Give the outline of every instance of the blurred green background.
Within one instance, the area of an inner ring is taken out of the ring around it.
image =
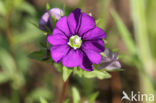
[[[112,78],[108,79],[100,80],[96,79],[89,79],[72,76],[70,79],[65,103],[121,103],[122,91],[129,93],[133,90],[136,94],[139,90],[142,93],[152,94],[156,95],[156,24],[156,0],[0,0],[0,103],[58,103],[61,93],[63,82],[61,75],[52,64],[47,63],[31,59],[27,56],[32,52],[40,50],[40,42],[43,38],[44,33],[36,27],[40,18],[44,12],[46,7],[46,4],[49,3],[51,7],[59,7],[63,9],[64,5],[68,8],[68,13],[75,8],[81,8],[84,12],[91,13],[95,19],[100,18],[100,22],[96,25],[104,29],[107,34],[107,47],[112,48],[110,49],[116,48],[120,55],[119,59],[122,65],[124,71],[120,72],[111,72]],[[147,103],[146,101],[138,102],[141,103]],[[131,103],[138,103],[135,101]],[[147,102],[149,103],[154,103],[156,102]],[[41,55],[36,55],[39,57]]]

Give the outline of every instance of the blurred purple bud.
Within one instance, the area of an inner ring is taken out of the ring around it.
[[[103,57],[101,63],[100,62],[100,67],[97,69],[101,69],[114,70],[122,68],[121,67],[121,65],[119,61],[118,60],[118,53],[113,53],[112,50],[111,50],[107,48],[106,48],[104,52],[105,55],[107,55]]]
[[[63,10],[62,10],[58,8],[54,8],[49,11],[52,16],[54,16],[58,21],[63,15],[64,17],[64,13]]]
[[[51,18],[51,16],[54,16],[58,21],[64,14],[63,10],[62,10],[58,8],[52,8],[52,9],[44,13],[39,22],[39,28],[44,31],[48,32],[50,30],[51,32],[53,28],[53,24],[52,26],[53,22]]]

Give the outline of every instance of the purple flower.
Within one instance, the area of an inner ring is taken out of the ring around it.
[[[64,13],[61,9],[57,8],[52,8],[52,9],[44,13],[39,22],[39,28],[44,31],[48,32],[49,30],[52,31],[53,27],[52,23],[52,19],[51,16],[54,16],[58,21],[64,14]]]
[[[63,65],[67,67],[75,67],[80,66],[80,68],[81,68],[88,71],[92,71],[93,69],[93,64],[99,64],[102,58],[101,54],[99,53],[104,51],[104,42],[102,39],[106,37],[106,35],[104,31],[96,26],[96,24],[93,18],[85,13],[82,13],[80,9],[77,9],[71,13],[68,17],[66,16],[63,17],[57,22],[56,27],[53,31],[52,35],[49,35],[48,38],[49,43],[53,45],[51,48],[51,53],[52,59],[56,62],[62,62]]]

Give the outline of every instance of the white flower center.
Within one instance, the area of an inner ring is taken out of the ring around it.
[[[77,36],[79,35],[75,35],[71,37],[70,38],[68,44],[69,45],[73,48],[76,49],[81,47],[82,42],[81,37]]]

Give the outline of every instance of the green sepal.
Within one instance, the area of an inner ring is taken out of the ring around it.
[[[63,80],[66,81],[67,81],[67,80],[71,74],[72,73],[72,69],[70,68],[68,68],[64,66],[63,69],[62,76],[63,74]]]
[[[75,67],[73,71],[74,75],[78,75],[80,77],[88,78],[92,78],[105,79],[111,78],[111,76],[108,72],[104,71],[102,71],[94,69],[94,71],[90,71],[90,72],[82,70],[82,69],[77,67],[76,69]]]
[[[104,71],[101,71],[95,70],[91,72],[85,72],[85,73],[84,77],[89,78],[95,78],[95,77],[102,80],[102,79],[106,79],[111,78],[111,76],[108,72]]]
[[[58,21],[56,17],[55,19],[55,16],[51,15],[52,23],[54,29],[56,26],[57,21]]]

